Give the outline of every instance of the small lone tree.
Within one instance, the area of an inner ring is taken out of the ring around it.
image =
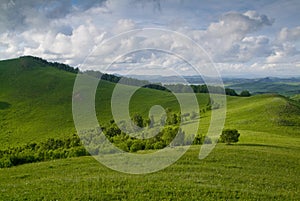
[[[251,95],[251,93],[247,90],[245,90],[241,92],[240,95],[242,97],[250,97]]]
[[[240,134],[236,129],[225,129],[227,130],[223,130],[221,135],[220,138],[220,142],[227,143],[225,144],[230,144],[236,142],[238,142]]]
[[[139,114],[135,113],[132,119],[133,121],[136,125],[137,126],[141,128],[144,126],[144,121],[143,117]]]

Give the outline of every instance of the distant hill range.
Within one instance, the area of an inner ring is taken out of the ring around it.
[[[239,93],[244,90],[249,90],[253,94],[273,93],[277,93],[286,96],[292,96],[300,94],[300,77],[285,78],[271,77],[266,77],[264,78],[256,78],[252,79],[240,78],[222,78],[225,86],[234,90]],[[183,78],[187,82],[194,85],[201,85],[206,84],[201,76],[185,76],[181,77],[175,76],[148,75],[128,75],[128,77],[135,78],[146,80],[150,82],[168,84],[183,83]],[[206,80],[213,82],[214,78],[205,77]]]
[[[267,78],[253,79],[225,79],[224,81],[227,86],[237,91],[248,90],[252,93],[254,94],[271,93],[277,93],[286,96],[293,96],[299,94],[300,94],[300,77],[296,78],[285,78],[269,77],[265,77]]]

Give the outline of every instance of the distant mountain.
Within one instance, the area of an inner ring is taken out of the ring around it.
[[[239,93],[244,90],[249,90],[252,94],[273,93],[277,93],[281,95],[288,96],[292,96],[300,93],[300,77],[284,78],[273,77],[257,78],[253,79],[239,78],[226,78],[222,78],[222,79],[225,86],[235,90]],[[201,76],[185,76],[181,77],[175,76],[148,75],[147,75],[128,75],[128,77],[137,78],[150,81],[149,82],[168,84],[187,83],[198,85],[205,84],[204,80],[211,82],[214,82],[215,78],[209,77],[204,77],[204,79]]]
[[[300,78],[283,78],[269,77],[265,77],[267,78],[253,79],[248,79],[242,80],[244,79],[234,80],[227,80],[227,86],[237,91],[238,92],[245,90],[249,90],[250,92],[254,94],[271,93],[277,93],[286,96],[292,96],[298,94],[300,94]]]

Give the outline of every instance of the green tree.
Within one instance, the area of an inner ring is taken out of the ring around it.
[[[229,144],[233,143],[238,142],[240,134],[236,129],[225,129],[227,130],[223,130],[221,135],[220,138],[220,142],[227,143],[225,144]]]
[[[136,126],[141,127],[141,128],[144,127],[144,122],[143,117],[139,114],[136,113],[136,115],[135,113],[132,119]]]
[[[241,92],[240,95],[242,97],[250,97],[251,95],[251,93],[247,90],[245,90]]]
[[[235,90],[229,88],[225,88],[225,91],[226,95],[233,96],[238,96],[238,95],[235,91]]]

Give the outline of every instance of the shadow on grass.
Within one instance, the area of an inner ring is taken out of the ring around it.
[[[11,104],[7,102],[1,102],[0,100],[0,110],[2,110],[7,109],[11,107]]]
[[[275,145],[263,144],[246,143],[245,143],[240,143],[242,144],[235,144],[235,146],[244,146],[248,147],[246,146],[251,147],[262,147],[277,148],[283,148],[290,149],[290,147],[282,146]]]

